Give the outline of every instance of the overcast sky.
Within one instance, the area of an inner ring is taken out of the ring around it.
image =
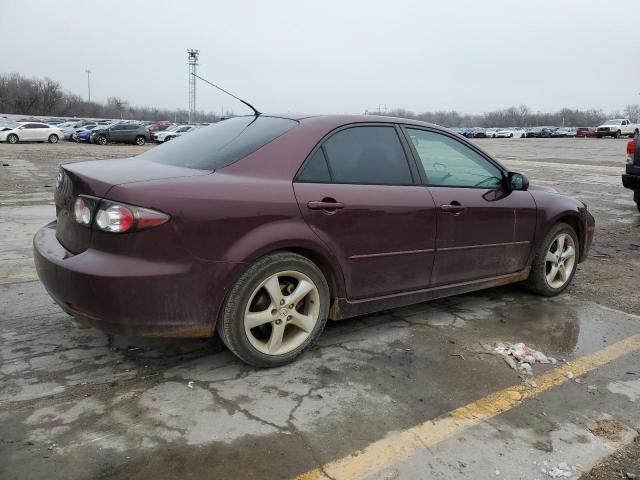
[[[561,107],[619,109],[630,103],[640,103],[640,33],[637,26],[640,15],[638,0],[618,0],[609,4],[601,0],[417,1],[388,0],[294,1],[121,1],[16,0],[3,2],[0,17],[0,71],[57,79],[68,91],[87,96],[85,68],[91,69],[92,99],[103,101],[110,96],[120,97],[135,105],[188,108],[187,48],[200,49],[199,73],[268,112],[361,113],[384,104],[389,108],[405,108],[416,112],[453,109],[466,113],[477,113],[524,103],[534,110],[555,110]],[[198,83],[197,106],[199,110],[245,112],[247,108],[206,85]]]

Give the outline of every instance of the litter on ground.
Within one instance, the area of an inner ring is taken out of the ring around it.
[[[542,470],[548,477],[557,479],[558,478],[570,478],[573,474],[575,467],[571,467],[566,463],[563,462],[558,465],[548,470]]]
[[[523,343],[497,343],[493,351],[504,358],[505,362],[512,368],[517,371],[528,375],[532,375],[532,367],[535,363],[552,364],[558,363],[555,358],[547,356],[543,353],[527,346]]]

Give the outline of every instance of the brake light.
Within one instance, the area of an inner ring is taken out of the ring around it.
[[[97,213],[95,219],[95,225],[100,229],[108,232],[121,233],[129,231],[134,226],[134,214],[130,209],[122,205],[114,204],[104,208],[100,208]]]
[[[85,196],[79,196],[74,203],[74,218],[81,225],[89,227],[93,226],[97,229],[107,232],[116,233],[123,233],[145,229],[160,225],[168,221],[170,217],[164,213],[132,205]]]
[[[629,140],[627,144],[627,154],[626,159],[627,163],[632,164],[637,145],[635,139],[631,140]]]

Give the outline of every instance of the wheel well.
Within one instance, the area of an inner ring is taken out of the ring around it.
[[[337,274],[329,261],[315,251],[302,247],[292,247],[284,249],[284,251],[288,251],[305,257],[314,263],[319,267],[326,279],[329,287],[330,295],[332,299],[339,296],[339,290],[336,277]]]
[[[576,233],[578,237],[578,253],[577,257],[580,258],[582,250],[584,239],[584,230],[582,224],[577,217],[573,216],[563,216],[556,221],[559,223],[565,223],[572,227]]]

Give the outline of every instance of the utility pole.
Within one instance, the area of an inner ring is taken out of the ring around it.
[[[91,93],[90,82],[90,78],[91,70],[87,69],[86,70],[87,76],[88,94],[88,102],[91,102]]]
[[[196,106],[196,67],[198,64],[199,50],[187,49],[188,55],[189,79],[189,114],[188,121],[190,124],[195,120]]]

